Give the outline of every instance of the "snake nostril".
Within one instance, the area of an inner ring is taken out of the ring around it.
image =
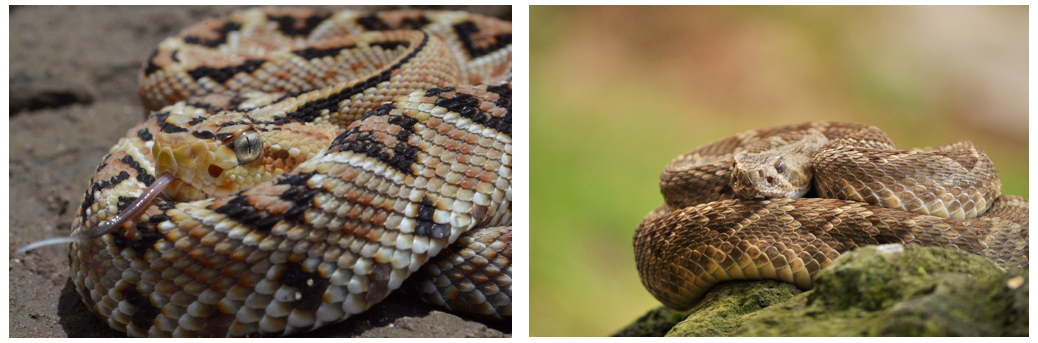
[[[215,178],[219,177],[222,173],[224,169],[215,165],[210,165],[208,168],[208,172],[211,177]]]

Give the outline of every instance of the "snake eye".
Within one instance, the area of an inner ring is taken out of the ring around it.
[[[262,143],[260,137],[256,131],[250,130],[240,135],[233,143],[233,147],[239,164],[243,164],[251,162],[257,159],[262,154]]]
[[[784,160],[780,157],[775,161],[774,166],[776,172],[780,173],[784,173],[786,165],[785,167]]]

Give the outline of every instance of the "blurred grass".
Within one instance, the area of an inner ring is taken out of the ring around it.
[[[1027,7],[535,7],[531,8],[531,313],[530,336],[608,336],[658,304],[641,286],[634,264],[630,237],[641,218],[662,202],[657,186],[659,172],[673,158],[700,145],[749,129],[802,121],[831,120],[865,123],[884,129],[900,148],[938,145],[970,139],[987,152],[1000,170],[1005,193],[1027,196],[1028,24]]]

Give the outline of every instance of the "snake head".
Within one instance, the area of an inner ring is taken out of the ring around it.
[[[191,201],[235,193],[271,179],[293,169],[301,163],[309,159],[329,144],[338,133],[338,129],[330,126],[296,122],[276,123],[247,117],[243,118],[225,112],[204,116],[195,114],[173,113],[167,117],[160,133],[156,134],[152,151],[156,163],[155,174],[170,173],[176,177],[162,193],[173,201]]]
[[[812,177],[812,159],[815,153],[829,143],[829,139],[818,130],[811,130],[804,133],[788,136],[777,136],[767,139],[772,148],[756,153],[743,153],[735,155],[730,185],[738,196],[745,199],[772,198],[796,198],[804,196],[811,189]]]
[[[803,163],[787,163],[787,159],[782,156],[765,153],[753,154],[736,154],[730,185],[739,197],[746,199],[771,198],[791,198],[802,197],[810,189],[811,173],[810,165]]]

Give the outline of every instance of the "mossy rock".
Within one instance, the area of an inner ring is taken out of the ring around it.
[[[841,257],[815,278],[815,289],[793,299],[789,303],[760,311],[732,334],[749,336],[1027,336],[1027,325],[1028,273],[1024,270],[1007,272],[983,257],[956,250],[914,246],[885,245],[863,248]]]
[[[751,317],[753,313],[776,304],[786,302],[802,292],[791,284],[777,281],[768,280],[752,282],[742,281],[724,283],[715,287],[692,309],[684,320],[676,325],[668,332],[666,336],[730,336],[732,332],[742,326],[743,322]]]
[[[685,316],[683,312],[671,309],[664,306],[660,306],[650,311],[613,335],[615,337],[659,337],[664,335],[676,324],[682,320]]]
[[[798,291],[792,285],[771,281],[725,283],[716,287],[691,311],[688,317],[669,331],[668,336],[1028,336],[1028,270],[1003,270],[985,258],[957,250],[921,247],[913,245],[884,245],[863,248],[842,256],[815,277],[815,289],[794,296]]]

